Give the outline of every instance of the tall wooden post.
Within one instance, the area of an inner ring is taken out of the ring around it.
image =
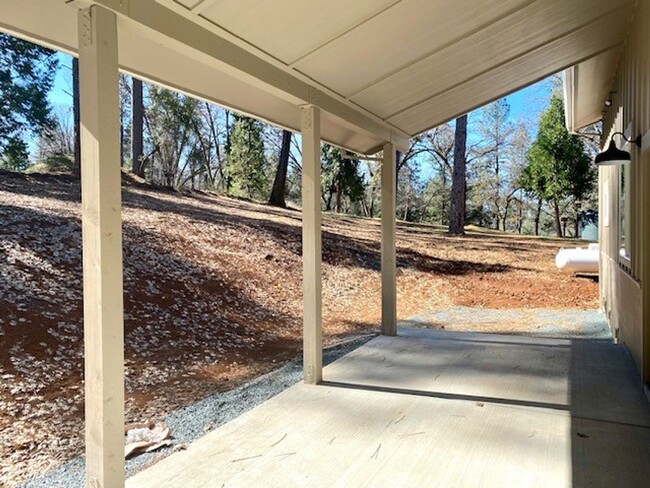
[[[302,109],[302,203],[303,277],[304,309],[303,342],[304,382],[310,384],[319,384],[322,380],[322,304],[321,261],[322,257],[321,240],[321,174],[320,151],[320,109],[313,106],[307,106]]]
[[[393,336],[397,334],[396,287],[396,151],[394,145],[390,143],[386,143],[383,148],[383,159],[381,171],[381,266],[382,288],[382,335]]]
[[[116,18],[114,13],[101,7],[95,5],[79,11],[79,62],[80,80],[83,265],[85,368],[86,486],[96,488],[111,488],[124,486],[124,370],[123,295],[121,207],[120,133],[118,86],[118,58]]]

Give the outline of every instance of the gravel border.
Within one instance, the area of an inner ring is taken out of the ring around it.
[[[261,376],[230,391],[214,394],[198,402],[176,411],[167,416],[164,421],[170,428],[173,438],[173,446],[151,453],[146,453],[126,461],[126,476],[130,477],[139,471],[172,454],[176,445],[188,444],[201,437],[211,430],[228,422],[253,408],[302,380],[302,358],[297,358],[278,369]],[[31,480],[24,484],[22,488],[82,488],[84,484],[84,457],[80,456],[57,467],[42,476]],[[377,335],[370,334],[355,337],[324,350],[323,363],[327,365],[366,343]]]
[[[598,310],[532,308],[528,309],[515,308],[509,309],[497,309],[457,306],[430,312],[425,312],[400,323],[400,325],[412,327],[439,328],[452,332],[473,332],[518,335],[524,336],[561,339],[602,340],[613,341],[610,328],[604,314]],[[498,327],[499,330],[490,330],[493,324],[507,325],[526,324],[514,327],[509,332],[506,328]]]

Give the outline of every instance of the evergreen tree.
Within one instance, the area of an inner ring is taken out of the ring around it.
[[[464,115],[456,119],[454,143],[453,174],[452,179],[451,202],[449,224],[448,230],[451,235],[464,235],[464,231],[466,212],[466,168],[467,160],[466,156],[467,124],[468,117],[465,113]]]
[[[29,158],[27,145],[23,140],[17,138],[11,139],[5,144],[2,159],[3,166],[7,169],[14,171],[23,171],[27,169],[29,165],[28,157]]]
[[[224,171],[225,175],[227,192],[233,195],[259,199],[263,197],[268,183],[268,179],[264,149],[263,132],[264,127],[262,123],[253,119],[239,115],[233,115],[234,120],[228,138],[228,152],[227,163]]]
[[[359,161],[350,159],[344,159],[339,149],[324,143],[321,147],[322,177],[322,195],[326,211],[333,210],[340,213],[343,209],[343,199],[347,198],[350,204],[358,203],[363,197],[365,190],[364,180],[358,172]]]
[[[551,98],[550,107],[541,115],[537,139],[532,146],[528,154],[529,163],[523,174],[522,181],[524,188],[539,198],[547,200],[553,206],[556,231],[559,238],[563,236],[560,220],[560,202],[564,199],[571,197],[578,203],[594,186],[596,173],[590,158],[585,152],[583,141],[576,135],[569,134],[565,124],[565,119],[563,102],[559,95],[555,95]]]
[[[27,151],[26,136],[39,134],[44,128],[51,127],[52,122],[47,94],[52,86],[58,63],[54,51],[26,42],[5,34],[0,34],[0,158],[7,167],[19,168],[27,164]],[[19,162],[16,158],[24,158],[24,162]]]

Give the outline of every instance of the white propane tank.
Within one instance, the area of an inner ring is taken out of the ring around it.
[[[597,243],[593,243],[588,245],[587,249],[578,247],[570,249],[561,249],[558,253],[555,260],[556,265],[560,270],[572,273],[598,273],[599,269],[599,252]]]

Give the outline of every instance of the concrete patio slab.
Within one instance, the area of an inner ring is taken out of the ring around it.
[[[128,487],[256,487],[329,486],[544,487],[641,487],[650,477],[650,410],[626,349],[610,342],[470,334],[403,328],[397,337],[378,337],[327,367],[323,386],[298,384],[190,445],[188,449],[173,455],[127,480]]]

